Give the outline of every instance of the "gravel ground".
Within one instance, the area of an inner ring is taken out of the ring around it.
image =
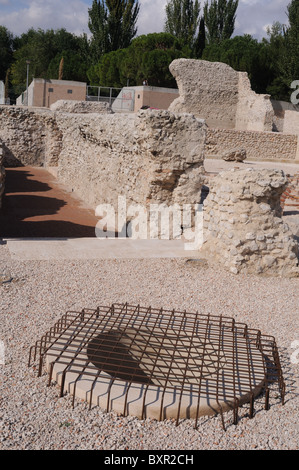
[[[5,365],[0,365],[1,381],[0,449],[5,450],[90,450],[197,450],[275,449],[294,450],[299,448],[298,411],[299,407],[298,386],[298,365],[291,356],[295,351],[292,347],[292,343],[299,340],[298,317],[299,293],[299,279],[280,279],[250,276],[238,276],[179,260],[111,260],[60,262],[12,261],[6,245],[0,245],[0,272],[10,274],[12,281],[0,284],[1,306],[0,338],[5,343]],[[89,411],[86,404],[78,401],[73,410],[70,396],[59,398],[56,386],[48,387],[46,375],[37,378],[36,370],[27,367],[29,348],[69,309],[76,310],[125,301],[146,306],[171,308],[230,316],[277,339],[287,389],[285,406],[281,405],[276,389],[271,391],[271,407],[269,411],[263,410],[264,398],[257,399],[255,419],[249,420],[247,404],[241,408],[238,426],[232,424],[232,413],[225,413],[226,431],[222,429],[220,417],[204,417],[199,419],[199,428],[195,430],[193,420],[182,420],[177,428],[174,421],[157,422],[149,419],[143,421],[130,417],[124,417],[95,408]]]
[[[299,351],[294,348],[294,342],[299,340],[298,316],[299,308],[299,279],[286,279],[239,275],[235,276],[220,269],[216,270],[200,264],[168,259],[141,260],[55,261],[16,261],[11,259],[7,246],[0,243],[0,339],[5,345],[4,364],[0,365],[0,450],[132,450],[170,451],[223,450],[299,450],[299,433],[298,418],[299,402],[298,385]],[[123,417],[113,413],[106,413],[96,407],[89,411],[85,403],[77,401],[73,410],[70,396],[59,397],[56,386],[48,387],[46,374],[39,378],[34,367],[28,368],[29,349],[68,309],[77,310],[126,301],[132,304],[209,313],[234,317],[236,321],[247,323],[250,328],[260,329],[263,334],[274,336],[278,346],[286,387],[286,404],[282,407],[276,387],[271,390],[270,411],[264,411],[264,396],[255,402],[255,417],[249,420],[247,404],[240,409],[238,426],[233,424],[232,413],[225,413],[226,430],[224,431],[219,417],[201,417],[195,430],[193,420],[182,420],[178,426],[171,420],[160,422],[148,419],[141,421],[132,417]],[[299,214],[287,213],[286,220],[294,230],[294,234],[299,236]],[[223,162],[207,162],[208,171],[219,170]],[[294,172],[299,168],[288,165],[287,171]]]

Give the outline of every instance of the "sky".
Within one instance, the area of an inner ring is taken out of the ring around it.
[[[54,29],[64,28],[68,31],[78,35],[85,33],[89,34],[88,25],[88,10],[93,0],[0,0],[0,25],[4,26],[15,35],[19,35],[31,28]],[[239,0],[234,35],[250,34],[257,39],[261,39],[266,36],[266,29],[276,21],[287,24],[287,6],[291,0]],[[140,11],[138,25],[138,35],[163,31],[165,19],[165,6],[168,0],[139,0],[140,6]],[[206,0],[201,0],[202,6]]]

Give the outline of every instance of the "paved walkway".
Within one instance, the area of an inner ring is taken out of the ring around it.
[[[0,217],[0,238],[4,239],[8,246],[11,257],[18,260],[52,260],[89,259],[168,258],[190,258],[197,257],[197,252],[187,249],[184,240],[158,240],[98,239],[95,235],[95,227],[99,220],[95,217],[94,212],[56,180],[54,176],[43,168],[24,167],[20,168],[7,169],[6,184],[6,192]]]
[[[54,176],[43,168],[21,167],[6,169],[6,188],[2,211],[0,215],[0,238],[30,238],[34,237],[67,238],[95,237],[95,227],[98,221],[93,210],[87,207],[62,185],[58,183]]]

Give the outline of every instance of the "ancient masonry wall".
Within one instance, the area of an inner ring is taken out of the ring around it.
[[[5,186],[5,170],[3,164],[3,156],[2,143],[0,140],[0,210],[2,206],[2,200],[4,192]]]
[[[205,158],[222,158],[223,154],[231,150],[242,149],[246,150],[247,159],[251,160],[268,161],[266,160],[276,161],[294,161],[297,157],[297,152],[298,140],[297,136],[271,132],[240,131],[225,129],[214,129],[208,128],[205,149]]]
[[[0,106],[0,137],[3,143],[3,151],[4,165],[9,166],[31,165],[40,166],[57,166],[59,156],[61,149],[61,134],[56,123],[55,114],[46,109],[21,107]]]
[[[111,204],[117,209],[118,196],[124,196],[128,203],[141,204],[143,207],[152,203],[179,204],[189,204],[198,203],[204,178],[203,164],[206,129],[204,122],[191,115],[176,115],[167,111],[142,111],[137,114],[120,115],[114,114],[105,116],[89,114],[90,115],[61,114],[56,117],[58,126],[63,136],[58,168],[58,178],[66,183],[85,201],[94,207],[106,203]]]
[[[270,101],[270,95],[258,95],[252,90],[248,74],[243,72],[238,72],[226,64],[218,62],[211,62],[203,60],[177,59],[170,64],[170,70],[177,82],[180,96],[169,107],[170,111],[192,113],[196,116],[204,119],[209,127],[216,128],[261,131],[271,131],[274,117],[274,111]]]
[[[112,113],[109,103],[103,102],[84,101],[68,100],[59,100],[50,106],[51,111],[69,113],[74,113],[83,114],[87,113],[108,114]]]
[[[288,182],[284,172],[276,170],[256,170],[251,169],[223,172],[210,180],[210,192],[204,204],[203,219],[203,229],[204,243],[200,251],[201,255],[209,260],[211,264],[219,265],[233,273],[255,274],[288,277],[299,277],[298,256],[299,246],[288,225],[283,222],[280,201],[281,196]]]

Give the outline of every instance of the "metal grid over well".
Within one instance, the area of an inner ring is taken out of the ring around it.
[[[30,349],[29,366],[39,360],[38,375],[42,375],[46,367],[48,374],[48,386],[54,381],[59,384],[61,397],[66,392],[73,394],[73,406],[76,397],[86,400],[91,405],[99,405],[107,411],[114,410],[124,415],[130,414],[141,418],[152,417],[156,419],[175,418],[178,424],[180,418],[194,418],[196,427],[199,416],[220,413],[224,427],[223,411],[234,410],[234,424],[238,422],[238,408],[245,402],[250,403],[250,418],[254,416],[254,401],[256,396],[265,393],[265,409],[269,409],[270,384],[277,381],[283,404],[285,387],[275,339],[227,317],[176,311],[129,305],[125,303],[99,307],[94,310],[84,309],[80,312],[68,312]]]

